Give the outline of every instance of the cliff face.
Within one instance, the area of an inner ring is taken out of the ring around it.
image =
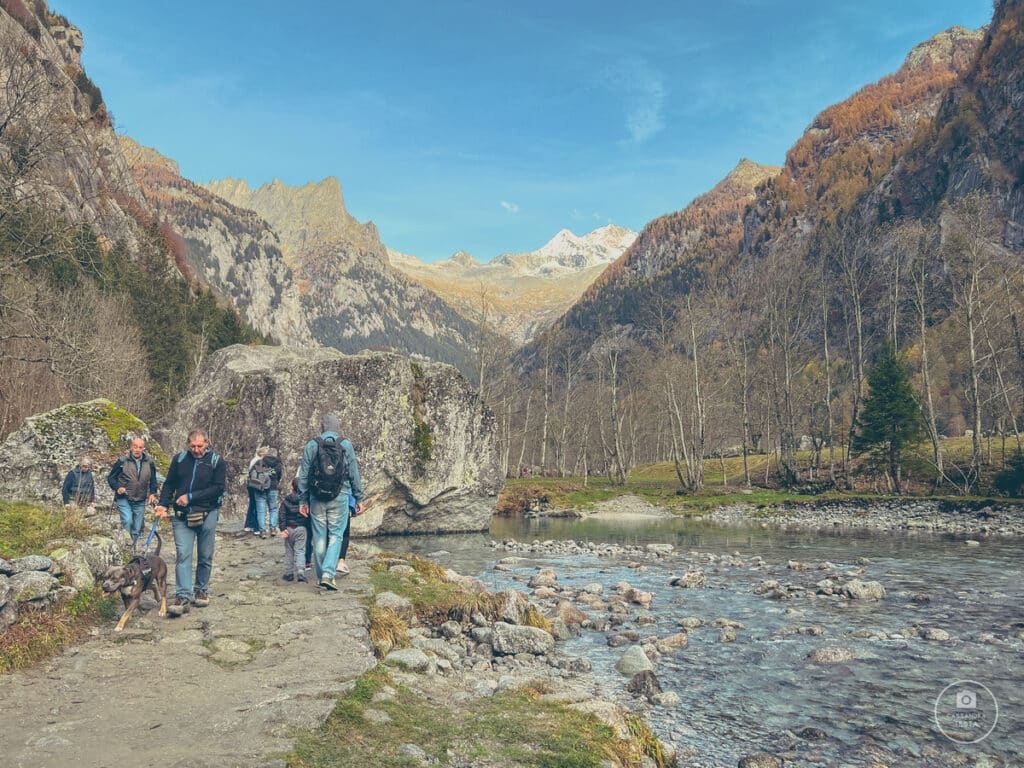
[[[128,170],[100,92],[81,68],[82,32],[38,2],[39,16],[19,1],[12,0],[0,9],[0,72],[5,80],[0,92],[0,200],[5,211],[15,204],[32,204],[57,213],[68,223],[89,224],[109,245],[120,240],[133,247],[136,240],[136,223],[131,214],[132,208],[143,205],[142,195]]]
[[[498,460],[493,416],[457,370],[441,363],[417,363],[395,354],[375,353],[347,356],[326,348],[231,346],[212,355],[171,417],[157,425],[155,432],[170,451],[184,445],[188,431],[198,425],[208,428],[214,447],[241,473],[258,446],[266,444],[278,449],[288,479],[296,474],[305,442],[318,433],[321,415],[333,412],[340,416],[344,436],[355,445],[367,499],[373,499],[366,514],[353,522],[355,534],[470,531],[486,529],[503,481]]]
[[[238,207],[250,209],[266,220],[280,237],[281,250],[296,279],[308,324],[314,341],[349,353],[366,349],[394,349],[402,352],[422,354],[469,369],[469,341],[476,335],[472,325],[434,293],[413,282],[392,267],[373,223],[359,224],[345,209],[341,188],[336,179],[330,178],[297,189],[276,181],[253,190],[245,182],[232,179],[210,182],[205,188]]]
[[[253,211],[236,207],[203,187],[181,177],[177,163],[123,135],[119,141],[133,174],[155,216],[170,225],[180,238],[192,276],[233,304],[247,324],[278,343],[305,344],[313,341],[293,272],[286,263],[275,231]]]

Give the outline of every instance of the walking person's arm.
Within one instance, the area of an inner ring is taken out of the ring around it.
[[[353,497],[356,503],[355,508],[356,515],[362,514],[362,500],[364,496],[358,463],[353,446],[348,439],[342,441],[346,466],[346,472]]]

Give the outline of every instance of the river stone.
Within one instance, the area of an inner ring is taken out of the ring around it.
[[[57,589],[60,585],[59,581],[48,573],[40,571],[26,571],[13,575],[10,579],[10,585],[13,591],[13,599],[20,603],[46,598],[52,590]]]
[[[13,575],[30,571],[49,571],[53,566],[53,561],[48,557],[40,555],[28,555],[10,561],[9,568],[10,575]]]
[[[666,637],[658,641],[655,646],[660,653],[666,655],[688,647],[688,634],[685,632],[681,632]]]
[[[557,583],[557,575],[554,570],[548,569],[540,569],[529,580],[528,585],[530,588],[543,587],[554,587]]]
[[[551,634],[540,628],[528,626],[520,626],[499,622],[493,626],[492,645],[496,654],[503,655],[515,655],[521,653],[537,655],[544,655],[551,652],[554,648],[554,638]]]
[[[590,620],[590,616],[567,600],[563,600],[548,614],[551,619],[559,619],[564,622],[567,626],[584,624]]]
[[[672,691],[668,691],[655,694],[651,700],[653,704],[664,707],[674,707],[679,705],[681,701],[680,696],[676,693]]]
[[[417,648],[409,648],[391,651],[384,659],[384,665],[399,667],[413,672],[422,673],[426,673],[432,671],[434,667],[434,662],[421,650]]]
[[[627,683],[625,687],[628,692],[632,693],[652,701],[654,695],[663,692],[658,678],[652,670],[644,670],[633,675]]]
[[[654,554],[661,555],[670,555],[674,549],[674,545],[667,543],[653,543],[645,545],[646,550]]]
[[[644,671],[653,671],[653,665],[643,649],[639,646],[633,646],[626,650],[616,663],[615,668],[620,674],[629,677]]]
[[[669,583],[672,586],[684,588],[693,588],[706,585],[706,575],[703,570],[698,570],[688,572],[682,576],[673,577]]]
[[[378,352],[345,355],[331,348],[232,345],[212,353],[194,375],[189,390],[155,429],[163,446],[184,447],[189,430],[197,424],[206,426],[228,465],[239,472],[228,481],[235,488],[257,446],[269,444],[277,449],[287,478],[297,470],[305,443],[319,431],[322,414],[339,413],[343,435],[355,445],[367,498],[377,499],[364,514],[352,520],[352,535],[476,531],[487,530],[503,480],[493,415],[459,371],[448,364],[411,360],[398,354]],[[234,501],[241,507],[245,494],[236,494]]]
[[[850,650],[846,648],[835,646],[827,646],[813,650],[807,657],[810,662],[823,664],[832,663],[845,663],[856,659],[855,654]]]
[[[95,580],[89,564],[82,552],[78,550],[69,550],[62,548],[51,553],[51,558],[59,568],[63,576],[64,583],[79,590],[89,590],[95,585]]]
[[[949,641],[951,638],[950,634],[946,631],[940,628],[932,627],[924,627],[919,630],[919,636],[923,639],[931,641]]]
[[[843,593],[850,599],[881,599],[885,598],[886,594],[884,587],[879,582],[875,581],[863,582],[858,579],[854,579],[842,586]]]
[[[724,643],[733,642],[736,640],[737,634],[734,627],[723,627],[720,631],[719,638],[719,642]]]
[[[567,624],[562,620],[558,618],[554,618],[551,622],[551,633],[556,641],[565,641],[570,639],[573,635]]]
[[[462,633],[462,626],[459,622],[451,621],[446,621],[441,625],[440,630],[443,636],[450,639],[460,636]]]
[[[684,618],[679,622],[681,627],[688,629],[696,628],[704,625],[704,620],[698,617],[692,616]]]
[[[592,595],[598,595],[602,594],[604,589],[603,585],[597,582],[592,582],[587,584],[582,587],[582,592]]]
[[[782,760],[774,756],[767,753],[756,753],[742,757],[738,763],[738,768],[781,768],[783,764]]]
[[[653,597],[653,593],[631,588],[624,593],[624,597],[629,601],[635,604],[643,606],[649,605]]]
[[[513,624],[518,624],[522,623],[523,617],[529,604],[525,595],[517,590],[504,590],[495,595],[499,602],[498,615],[501,621]]]
[[[969,547],[980,547],[980,541],[971,539],[965,540],[965,545]]]
[[[459,653],[453,645],[442,639],[438,638],[426,638],[414,636],[411,639],[413,646],[422,650],[433,654],[450,662],[457,662],[459,659]]]

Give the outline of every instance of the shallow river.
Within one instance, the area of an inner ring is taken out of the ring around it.
[[[541,565],[555,569],[561,584],[580,586],[597,580],[608,586],[619,581],[656,593],[651,609],[655,626],[624,626],[662,637],[679,631],[680,618],[696,615],[707,623],[689,631],[689,648],[654,662],[663,689],[678,693],[682,702],[673,708],[653,707],[649,717],[659,735],[680,747],[680,766],[735,766],[741,756],[760,750],[787,754],[794,765],[851,766],[949,766],[1024,765],[1024,593],[1021,540],[984,540],[979,548],[944,535],[854,532],[801,532],[756,526],[727,527],[700,521],[632,518],[628,520],[496,519],[489,535],[402,538],[402,547],[421,552],[447,551],[436,559],[461,572],[478,576],[492,589],[525,588],[523,580]],[[632,568],[624,561],[531,554],[512,571],[495,571],[492,565],[510,552],[490,547],[491,538],[523,541],[561,539],[629,544],[672,543],[678,551],[738,555],[745,563],[737,566],[672,558]],[[812,587],[824,574],[786,568],[790,559],[815,566],[826,560],[843,572],[863,568],[862,580],[882,582],[888,594],[882,602],[813,598],[778,600],[752,591],[765,578]],[[565,653],[588,657],[610,690],[620,691],[625,680],[612,669],[623,649],[609,649],[605,633],[586,632],[565,644]],[[679,589],[668,585],[669,576],[692,568],[701,567],[708,577],[705,588]],[[847,663],[814,664],[807,655],[822,646],[841,646],[856,657]],[[892,636],[909,627],[945,629],[952,639],[937,641]],[[723,643],[711,622],[720,617],[742,622],[734,643]],[[790,734],[811,727],[824,732],[824,738],[798,739]]]

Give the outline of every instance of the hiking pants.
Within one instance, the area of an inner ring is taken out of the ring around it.
[[[175,596],[191,599],[193,595],[192,565],[193,551],[197,549],[197,562],[195,570],[195,582],[194,589],[208,591],[214,554],[216,528],[220,510],[216,509],[209,512],[202,526],[193,528],[188,526],[185,519],[175,514],[172,518],[172,528],[176,551],[175,576]]]
[[[284,540],[285,549],[284,570],[285,575],[293,574],[296,578],[305,579],[305,555],[307,535],[307,529],[303,526],[293,526],[285,529],[288,535]]]
[[[313,553],[316,576],[318,582],[325,574],[334,578],[340,554],[343,536],[348,523],[349,511],[346,496],[340,496],[327,502],[314,498],[310,498],[310,518],[313,536]]]
[[[144,514],[147,500],[130,500],[125,496],[116,496],[115,503],[118,508],[123,529],[129,532],[133,544],[140,538],[144,524]]]

